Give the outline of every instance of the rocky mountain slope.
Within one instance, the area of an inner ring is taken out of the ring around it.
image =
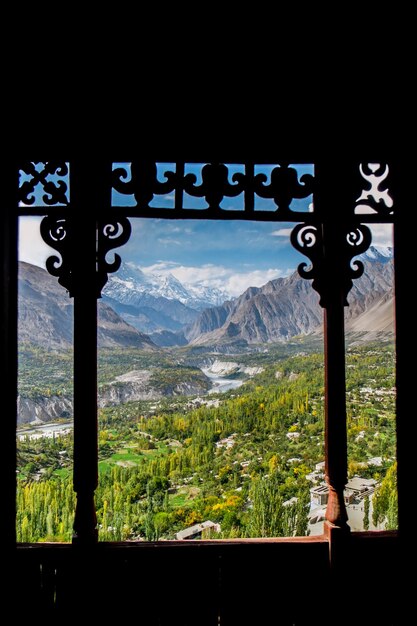
[[[250,344],[280,341],[285,341],[294,336],[322,332],[323,312],[319,304],[319,296],[313,289],[310,281],[303,279],[295,271],[291,276],[270,281],[261,288],[250,288],[235,300],[226,302],[221,306],[204,310],[193,324],[187,327],[184,332],[187,339],[192,345],[213,344],[243,340]],[[376,248],[371,248],[368,255],[364,255],[365,271],[362,277],[354,281],[354,285],[348,297],[349,305],[345,310],[347,332],[364,333],[393,332],[393,257],[380,254]]]
[[[242,344],[267,343],[287,340],[294,336],[322,332],[323,312],[318,303],[319,297],[312,287],[311,282],[300,277],[296,270],[290,277],[274,279],[261,287],[251,287],[235,300],[226,300],[223,304],[206,308],[199,312],[173,297],[175,293],[184,299],[184,287],[175,279],[169,282],[170,299],[161,294],[167,285],[157,296],[155,284],[150,284],[151,294],[144,290],[147,276],[138,284],[135,278],[141,278],[139,269],[125,269],[120,281],[113,279],[106,290],[107,294],[99,303],[98,342],[101,347],[126,346],[152,350],[158,347],[190,344],[195,345]],[[73,301],[55,279],[44,270],[22,262],[19,267],[19,338],[21,342],[31,342],[50,350],[58,350],[70,347],[72,343]],[[371,336],[377,333],[393,333],[393,259],[390,252],[383,254],[374,246],[363,256],[365,271],[362,277],[354,281],[354,285],[348,296],[349,305],[345,310],[347,332]],[[147,328],[146,334],[138,328]]]
[[[180,332],[183,326],[193,322],[197,317],[200,310],[220,304],[227,298],[227,294],[218,289],[200,285],[184,285],[172,275],[159,275],[155,273],[144,272],[138,267],[130,263],[123,263],[119,271],[111,275],[103,291],[103,299],[127,322],[142,332],[149,334],[154,332],[169,331],[174,334],[169,337],[177,345],[175,334]],[[179,344],[183,341],[180,337]]]
[[[107,302],[99,301],[98,342],[100,347],[133,347],[154,352],[160,346],[183,345],[188,341],[198,351],[214,346],[221,346],[221,352],[236,352],[237,348],[260,343],[283,342],[297,335],[320,334],[323,329],[323,312],[318,303],[318,294],[312,289],[311,282],[303,279],[295,272],[290,277],[276,279],[259,288],[251,287],[235,300],[228,300],[220,306],[207,308],[200,312],[196,320],[186,326],[180,324],[180,331],[160,330],[153,333],[155,343],[146,335],[126,322]],[[73,301],[53,276],[38,267],[21,262],[19,266],[19,340],[58,353],[72,347],[73,323]],[[346,309],[346,331],[361,340],[374,338],[380,334],[393,334],[393,261],[391,255],[383,256],[374,248],[365,257],[365,273],[354,285],[348,297],[349,305]],[[118,377],[111,383],[100,390],[100,407],[136,399],[154,399],[172,395],[204,394],[210,385],[206,376],[173,377],[163,372],[155,378],[150,371],[135,370]],[[72,415],[72,399],[65,394],[40,397],[21,395],[19,400],[18,422],[44,422]],[[221,361],[217,365],[221,372],[212,368],[211,373],[222,375],[227,362]],[[173,306],[186,307],[180,301],[172,301]],[[128,307],[133,305],[119,303],[120,306]]]
[[[24,262],[19,262],[18,293],[18,319],[19,341],[32,343],[40,346],[47,350],[64,350],[72,346],[73,328],[73,299],[69,297],[64,288],[46,270]],[[151,350],[156,347],[148,337],[127,323],[107,304],[99,300],[98,305],[98,346],[103,347],[134,347]]]
[[[160,274],[147,271],[146,273],[133,263],[127,262],[122,264],[118,272],[110,275],[104,290],[105,295],[126,304],[141,304],[143,296],[151,296],[156,299],[161,298],[165,300],[176,301],[191,309],[200,310],[215,305],[221,304],[227,297],[227,293],[216,288],[197,283],[193,284],[183,284],[171,274]]]

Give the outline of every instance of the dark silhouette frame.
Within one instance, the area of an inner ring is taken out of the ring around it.
[[[184,576],[198,564],[202,584],[218,589],[228,583],[230,592],[241,590],[234,578],[249,561],[253,565],[276,556],[295,577],[300,563],[319,562],[318,569],[337,599],[343,600],[343,588],[356,566],[354,559],[371,559],[376,568],[381,546],[393,568],[411,530],[410,507],[406,484],[409,430],[404,427],[410,396],[407,380],[407,308],[405,284],[406,259],[404,214],[411,197],[410,165],[392,155],[377,155],[359,150],[357,156],[339,161],[327,158],[292,159],[293,163],[314,162],[315,177],[299,180],[289,161],[269,154],[248,160],[231,154],[219,161],[163,155],[158,161],[129,154],[121,157],[68,158],[39,162],[56,172],[70,163],[70,197],[62,186],[46,187],[46,176],[38,181],[45,189],[48,207],[31,205],[31,187],[19,185],[19,171],[30,172],[32,161],[10,160],[3,169],[5,188],[2,211],[2,356],[5,367],[5,441],[12,460],[5,469],[4,545],[12,560],[31,570],[39,583],[39,564],[43,573],[42,590],[33,597],[41,599],[52,613],[81,603],[85,590],[79,582],[88,580],[82,566],[89,560],[96,576],[104,562],[115,567],[128,561],[122,581],[127,582],[126,572],[145,565],[155,574],[176,559],[183,560],[180,569]],[[109,250],[126,242],[130,234],[129,217],[161,217],[183,220],[186,214],[193,219],[252,219],[293,222],[292,245],[309,257],[311,267],[300,266],[300,274],[312,280],[324,311],[326,408],[326,479],[331,490],[323,537],[213,542],[186,545],[98,545],[93,495],[97,482],[96,337],[97,299],[109,273],[118,269],[118,259],[111,265],[105,259]],[[15,546],[15,428],[17,376],[17,222],[19,214],[47,215],[42,225],[42,236],[59,251],[61,261],[50,261],[48,267],[74,299],[74,485],[78,496],[73,546]],[[399,515],[399,532],[350,534],[342,491],[347,479],[346,422],[344,359],[344,305],[353,280],[361,274],[361,266],[351,260],[368,248],[371,240],[366,223],[389,223],[394,225],[396,334],[397,444]],[[258,602],[243,610],[226,602],[224,593],[215,593],[216,598],[194,623],[191,616],[200,608],[193,600],[190,617],[176,616],[160,607],[157,622],[152,613],[144,623],[179,624],[215,624],[215,616],[220,613],[226,624],[244,624],[269,610]],[[368,188],[362,173],[373,162],[380,163],[379,175],[388,172],[378,191],[388,190],[394,202],[392,207],[370,195],[361,202],[370,208],[366,216],[355,211],[358,197]],[[314,211],[310,213],[290,211],[291,199],[312,193],[314,198]],[[175,209],[149,208],[151,199],[168,191],[175,193]],[[197,211],[182,208],[182,193],[205,198],[209,208]],[[136,206],[112,206],[111,188],[135,195]],[[206,163],[200,186],[183,172],[185,162]],[[244,193],[244,210],[233,212],[221,208],[222,198]],[[254,196],[273,198],[277,211],[254,211]],[[269,184],[254,173],[255,163],[275,163]],[[155,162],[177,163],[163,184],[156,177]],[[307,607],[287,606],[282,614],[290,619],[307,619]],[[124,183],[112,163],[132,162],[131,180]],[[225,163],[243,163],[245,173],[230,180]],[[89,579],[87,598],[99,593],[99,587]],[[263,578],[267,598],[275,595]],[[65,581],[70,581],[71,592],[65,591]],[[286,586],[289,599],[297,597]],[[262,590],[251,579],[259,596]]]

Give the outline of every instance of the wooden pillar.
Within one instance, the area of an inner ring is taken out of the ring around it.
[[[106,208],[104,191],[107,180],[105,167],[95,161],[78,161],[70,163],[71,222],[73,282],[74,308],[74,487],[77,497],[74,526],[73,542],[79,544],[93,544],[97,541],[98,535],[94,496],[98,480],[97,389],[97,294],[96,290],[97,272],[97,214]]]
[[[344,306],[335,287],[335,293],[324,309],[324,350],[325,372],[325,476],[329,489],[329,497],[326,512],[326,520],[337,527],[346,528],[348,518],[344,500],[344,490],[347,480],[347,445],[346,422],[345,385],[345,354],[344,331]]]
[[[332,229],[324,223],[323,231],[325,291],[324,300],[324,352],[325,374],[325,478],[329,491],[329,496],[325,516],[324,531],[329,541],[329,562],[332,574],[330,588],[334,599],[343,597],[345,583],[348,579],[350,568],[348,564],[348,539],[350,530],[344,496],[344,491],[347,480],[348,462],[347,439],[346,400],[345,334],[344,315],[343,270],[341,257],[342,241],[344,234],[343,227],[338,228],[333,224]]]
[[[329,496],[326,514],[326,523],[349,532],[348,519],[344,498],[344,490],[347,480],[346,384],[345,379],[345,334],[344,321],[346,298],[350,277],[350,257],[347,248],[347,236],[349,232],[349,219],[353,213],[355,202],[353,168],[350,163],[325,161],[316,165],[317,192],[315,196],[315,210],[322,222],[321,231],[320,275],[317,282],[324,313],[325,406],[325,476],[329,489]]]
[[[95,290],[87,288],[93,275],[85,268],[85,274],[83,278],[79,275],[77,290],[74,299],[74,479],[74,489],[77,495],[73,541],[83,543],[96,541],[98,536],[96,524],[96,517],[94,501],[94,493],[97,486],[98,477],[97,466],[98,459],[97,438],[97,330],[96,326],[97,304]],[[82,240],[86,247],[95,241],[95,232],[94,225],[90,224],[85,229]],[[74,271],[74,277],[78,272]]]

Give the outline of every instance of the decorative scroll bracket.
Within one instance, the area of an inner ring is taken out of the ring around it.
[[[70,297],[74,296],[72,251],[72,221],[70,218],[55,214],[45,216],[42,220],[40,226],[40,233],[43,241],[58,252],[60,256],[50,256],[46,261],[46,269],[52,275],[58,277],[58,281],[69,293]]]
[[[366,225],[360,224],[341,226],[337,233],[332,229],[332,242],[324,241],[323,227],[305,223],[296,225],[290,236],[293,247],[311,260],[311,266],[304,262],[298,266],[298,271],[301,277],[313,280],[312,286],[320,294],[320,304],[323,308],[327,307],[330,300],[339,288],[342,293],[344,306],[348,306],[347,296],[353,284],[353,279],[359,278],[363,274],[364,268],[362,261],[354,258],[366,251],[369,247],[372,241],[371,231]]]
[[[101,292],[108,280],[108,273],[116,272],[120,268],[121,262],[121,258],[119,254],[114,253],[114,261],[110,263],[106,260],[106,256],[109,251],[117,247],[124,245],[129,240],[131,233],[131,223],[126,217],[118,217],[113,219],[104,221],[99,219],[97,226],[98,237],[97,240],[97,274],[96,282],[97,298],[101,298]]]
[[[46,268],[51,275],[58,277],[58,281],[69,293],[70,298],[76,295],[76,286],[73,279],[75,244],[75,227],[73,218],[53,215],[48,215],[41,221],[40,232],[44,241],[58,252],[60,256],[50,256],[46,262]],[[126,217],[116,217],[108,220],[98,220],[97,227],[96,297],[100,299],[102,290],[107,282],[109,273],[115,272],[120,268],[121,258],[118,254],[114,255],[114,261],[110,262],[105,258],[110,250],[123,245],[129,240],[131,232],[131,223]]]

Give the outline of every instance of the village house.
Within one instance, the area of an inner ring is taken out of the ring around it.
[[[363,500],[366,496],[370,497],[374,492],[377,481],[374,479],[370,479],[362,478],[358,476],[355,476],[347,482],[344,492],[344,498],[346,504],[358,503]]]
[[[363,520],[365,512],[364,502],[366,497],[369,497],[370,503],[370,530],[374,529],[372,522],[372,497],[378,482],[374,479],[369,479],[355,476],[347,482],[344,492],[344,498],[348,515],[348,522],[351,530],[356,531],[363,530]],[[327,483],[322,483],[319,485],[315,486],[310,489],[311,498],[310,503],[309,530],[311,535],[321,534],[322,530],[322,523],[325,517],[325,509],[328,501],[329,489]]]
[[[322,506],[326,505],[328,500],[329,490],[327,484],[323,483],[310,489],[311,503],[311,507],[318,506]]]
[[[377,483],[375,479],[369,479],[355,476],[347,482],[344,492],[344,497],[346,505],[359,502],[367,496],[371,496],[375,489]],[[328,485],[323,483],[310,489],[311,499],[311,507],[318,506],[322,506],[327,504],[329,492]]]
[[[215,523],[209,520],[193,525],[181,531],[176,534],[176,540],[191,540],[209,538],[212,532],[220,532],[221,529],[220,524]]]
[[[313,483],[318,483],[323,481],[324,477],[325,462],[323,461],[324,462],[320,462],[315,465],[315,470],[306,475],[306,479]]]
[[[382,467],[384,463],[384,461],[383,457],[379,456],[375,457],[373,457],[367,460],[367,466]]]

